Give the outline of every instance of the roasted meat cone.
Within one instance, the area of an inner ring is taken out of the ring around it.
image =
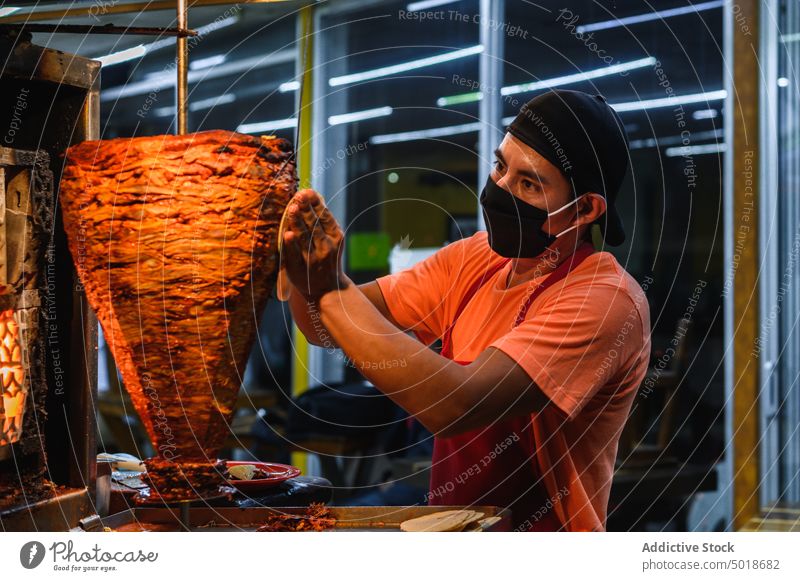
[[[225,131],[210,131],[180,136],[167,135],[85,142],[68,148],[59,194],[70,250],[89,301],[98,316],[125,386],[160,458],[167,461],[213,463],[229,432],[229,425],[259,317],[275,283],[278,269],[277,235],[282,214],[297,186],[291,143],[275,137],[252,137]]]

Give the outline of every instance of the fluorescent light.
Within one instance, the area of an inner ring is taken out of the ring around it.
[[[719,90],[703,93],[684,95],[677,95],[670,97],[619,103],[610,103],[608,104],[618,112],[624,112],[657,108],[717,100],[725,99],[728,93],[724,90]],[[502,119],[502,124],[507,125],[513,121],[516,116],[511,116]]]
[[[212,108],[219,105],[232,103],[232,102],[236,101],[236,96],[231,93],[226,93],[219,96],[195,101],[189,103],[189,111],[195,111]]]
[[[300,81],[289,81],[281,84],[277,90],[282,93],[299,90],[300,86]]]
[[[657,60],[653,57],[648,57],[579,73],[571,74],[538,81],[509,86],[501,88],[501,95],[505,96],[560,86],[613,75],[618,73],[654,65]],[[441,107],[482,100],[482,92],[475,92],[438,98],[437,105]]]
[[[209,57],[195,60],[190,62],[190,70],[197,70],[212,67],[223,63],[226,59],[226,55],[217,55]]]
[[[219,96],[195,101],[189,103],[189,109],[191,112],[212,108],[219,105],[231,103],[236,101],[236,96],[231,93],[226,93]],[[162,117],[170,116],[174,115],[176,110],[174,106],[155,108],[154,111],[154,115]]]
[[[727,98],[727,93],[724,89],[710,92],[685,95],[678,95],[670,97],[621,103],[612,103],[609,105],[618,112],[623,112],[649,109],[687,104],[717,100],[721,100]]]
[[[142,44],[134,47],[121,51],[98,57],[93,60],[101,61],[101,67],[105,67],[110,66],[142,57],[146,54],[146,48]]]
[[[672,97],[619,103],[610,103],[608,104],[618,112],[624,112],[657,108],[717,100],[725,99],[728,93],[724,90],[718,90],[705,93],[682,95],[677,95]],[[515,118],[515,116],[510,116],[502,119],[502,123],[506,125],[510,124]]]
[[[483,96],[483,92],[475,92],[471,93],[466,93],[438,98],[436,102],[438,107],[445,107],[474,102],[482,100]]]
[[[370,143],[376,145],[402,142],[442,137],[478,131],[481,125],[479,122],[465,124],[413,131],[390,134],[377,135],[370,138]]]
[[[800,40],[800,33],[790,33],[792,34],[783,35],[782,34],[780,38],[781,42],[786,43],[796,42]]]
[[[393,110],[390,106],[383,107],[360,111],[337,115],[330,116],[328,120],[330,125],[337,125],[385,116],[392,114]]]
[[[510,95],[574,83],[616,74],[622,72],[628,71],[653,65],[657,60],[653,57],[648,57],[624,63],[620,63],[597,69],[579,73],[567,75],[539,81],[504,87],[501,90],[501,95]]]
[[[724,99],[728,95],[724,89],[705,93],[675,96],[670,98],[645,100],[613,104],[609,105],[619,112],[657,108],[699,102]],[[377,135],[369,139],[372,144],[383,144],[432,138],[478,131],[481,123],[469,123],[461,125],[391,134]],[[501,123],[505,126],[509,124],[514,120],[515,116],[502,118]]]
[[[297,126],[297,118],[289,118],[287,119],[275,120],[271,121],[255,123],[242,124],[237,127],[237,132],[250,134],[255,133],[260,133],[272,131],[280,129],[292,128]]]
[[[777,85],[780,87],[787,87],[789,84],[789,79],[785,77],[781,77],[777,79]]]
[[[280,52],[257,56],[237,61],[231,61],[213,68],[188,72],[188,83],[194,83],[200,81],[223,77],[294,61],[296,53],[292,50],[286,50]],[[109,101],[117,99],[156,92],[166,88],[174,88],[175,80],[175,74],[174,69],[165,68],[163,72],[136,82],[103,90],[100,97],[101,101]]]
[[[20,8],[18,7],[2,7],[4,8],[0,8],[0,17],[3,17],[8,16],[20,10]]]
[[[722,0],[716,0],[695,4],[691,6],[680,7],[636,15],[615,19],[577,26],[575,30],[580,34],[593,31],[610,29],[612,28],[651,21],[677,16],[689,14],[723,7],[725,2]]]
[[[421,0],[423,1],[413,2],[408,4],[406,9],[410,12],[418,11],[453,3],[460,0]]]
[[[680,135],[674,135],[657,139],[651,138],[632,140],[629,143],[629,149],[633,150],[657,147],[662,147],[672,145],[678,145],[683,143],[684,137]],[[691,133],[691,138],[696,141],[711,139],[718,140],[723,137],[723,130],[720,129],[705,131]]]
[[[446,62],[481,53],[484,49],[482,45],[476,45],[474,46],[433,56],[366,71],[331,78],[329,81],[329,86],[339,86],[356,82],[378,78]]]
[[[690,146],[672,147],[666,149],[664,154],[668,157],[678,157],[703,154],[720,153],[724,152],[728,149],[725,143],[713,143],[711,144],[707,144]]]
[[[713,119],[718,117],[719,112],[715,109],[702,109],[693,112],[692,115],[693,119],[698,120],[709,119]]]

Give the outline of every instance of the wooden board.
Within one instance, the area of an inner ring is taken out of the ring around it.
[[[437,512],[465,508],[450,506],[367,506],[363,507],[329,507],[332,517],[336,519],[335,531],[400,531],[400,522]],[[303,515],[306,507],[268,508],[197,507],[189,509],[189,522],[192,531],[217,531],[221,530],[244,531],[255,531],[270,515],[281,514]],[[142,509],[136,508],[101,519],[102,525],[115,530],[137,530],[182,531],[179,509]],[[486,517],[499,516],[500,520],[491,527],[489,531],[511,531],[511,513],[506,509],[489,506],[468,507],[483,513]]]

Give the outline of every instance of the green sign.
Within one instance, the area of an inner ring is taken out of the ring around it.
[[[383,232],[359,232],[348,235],[348,265],[350,271],[377,270],[388,270],[388,259],[391,248],[391,242],[388,234]]]

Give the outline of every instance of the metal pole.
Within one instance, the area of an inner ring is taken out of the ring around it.
[[[178,36],[176,44],[177,56],[176,54],[177,66],[176,99],[176,133],[179,135],[185,135],[188,131],[187,105],[188,95],[188,46],[186,36]],[[188,15],[187,0],[177,0],[177,28],[180,30],[188,30]]]
[[[760,147],[763,161],[758,169],[762,188],[762,205],[759,212],[760,255],[759,306],[762,314],[779,313],[781,320],[786,313],[774,309],[779,308],[779,288],[781,281],[781,244],[787,231],[782,231],[783,222],[790,215],[790,211],[780,211],[783,201],[779,202],[778,175],[778,128],[777,124],[779,31],[773,19],[777,13],[777,0],[762,0],[760,51],[760,65],[765,80],[760,85]],[[761,323],[760,381],[759,394],[759,423],[761,431],[760,462],[760,507],[780,498],[780,463],[781,451],[785,443],[781,442],[780,431],[781,399],[778,394],[780,376],[779,361],[781,349],[790,345],[791,337],[781,337],[781,329],[790,329],[795,315],[775,325]],[[785,357],[781,359],[784,365],[793,365],[792,359]]]
[[[505,9],[505,0],[480,0],[480,43],[485,47],[479,58],[479,80],[482,97],[479,107],[479,118],[480,122],[479,137],[478,179],[477,192],[482,189],[490,173],[494,149],[498,146],[504,135],[502,124],[502,102],[500,96],[500,90],[503,80],[504,35],[488,23],[503,21]],[[479,229],[485,229],[481,208],[478,205],[477,216]]]
[[[312,187],[312,147],[316,139],[312,139],[315,71],[313,65],[313,57],[315,41],[314,34],[314,7],[306,6],[297,13],[296,38],[297,52],[295,68],[296,75],[302,84],[296,92],[297,130],[295,134],[295,148],[297,159],[297,169],[300,188]],[[310,353],[310,345],[298,327],[294,325],[293,332],[294,355],[292,369],[292,394],[295,398],[308,390],[312,379],[309,375]],[[301,467],[304,475],[309,473],[309,455],[303,452],[292,452],[290,461],[293,465]]]
[[[731,303],[732,363],[728,395],[732,395],[732,405],[727,409],[731,417],[732,469],[732,530],[739,530],[760,513],[759,498],[761,482],[759,459],[761,436],[758,412],[761,400],[759,364],[753,360],[753,347],[760,338],[760,290],[759,222],[764,203],[757,179],[749,192],[745,185],[748,171],[757,172],[762,160],[760,152],[760,82],[763,71],[759,46],[760,32],[757,26],[746,34],[734,26],[733,6],[725,5],[726,30],[730,36],[726,61],[728,68],[728,112],[726,118],[727,143],[730,154],[727,160],[732,167],[729,184],[731,200],[726,257],[738,257],[738,262],[727,266],[732,277],[731,294],[725,289],[726,300]],[[761,0],[740,0],[736,5],[746,22],[760,23]]]
[[[2,18],[3,24],[20,23],[24,24],[41,21],[63,21],[63,19],[93,16],[98,9],[98,3],[77,3],[73,2],[69,8],[46,10],[37,10],[35,6],[31,7],[25,7],[11,15]],[[175,0],[141,0],[136,2],[103,3],[102,9],[104,16],[168,10],[175,6]],[[280,4],[291,2],[297,4],[299,0],[237,0],[236,4],[263,4],[280,6]],[[227,5],[235,4],[230,0],[193,0],[192,7]],[[317,0],[304,0],[308,5],[312,5]],[[62,6],[67,4],[62,2]]]

